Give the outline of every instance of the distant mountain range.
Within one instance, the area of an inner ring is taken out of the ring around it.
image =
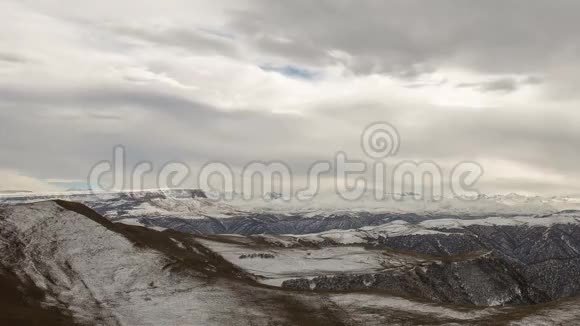
[[[514,194],[499,196],[479,196],[473,200],[454,198],[431,202],[408,200],[370,204],[366,201],[330,206],[330,199],[293,206],[274,195],[268,202],[212,201],[204,191],[193,189],[171,189],[134,192],[34,194],[8,194],[0,197],[0,321],[10,324],[70,325],[74,324],[125,325],[195,324],[200,325],[224,325],[235,319],[237,325],[423,325],[435,320],[440,324],[490,325],[579,324],[580,320],[575,312],[580,308],[580,214],[575,197],[531,197]]]

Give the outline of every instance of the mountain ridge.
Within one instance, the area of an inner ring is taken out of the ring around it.
[[[24,325],[39,322],[48,325],[90,324],[111,325],[155,325],[168,323],[185,324],[226,325],[234,322],[238,325],[361,325],[385,324],[398,325],[428,324],[436,317],[439,323],[477,325],[520,325],[528,319],[570,324],[579,321],[577,316],[564,313],[580,306],[580,300],[573,298],[538,305],[510,306],[510,297],[501,295],[502,291],[518,294],[509,278],[504,279],[509,285],[488,290],[500,295],[486,298],[482,303],[501,306],[475,308],[434,303],[431,297],[402,288],[395,292],[389,285],[384,290],[380,284],[390,284],[385,277],[400,269],[409,286],[420,280],[425,286],[441,277],[435,275],[450,268],[462,272],[465,276],[474,275],[473,265],[483,272],[497,258],[486,252],[456,258],[450,253],[448,258],[432,256],[428,251],[422,255],[411,255],[405,252],[421,252],[414,248],[407,248],[402,241],[399,247],[384,243],[351,245],[313,239],[301,235],[287,236],[266,235],[238,236],[212,235],[196,236],[172,230],[158,231],[142,227],[113,222],[83,204],[63,201],[42,202],[0,206],[0,272],[0,287],[8,282],[27,284],[28,288],[13,287],[29,304],[17,304],[18,321]],[[361,273],[356,271],[367,270],[372,262],[379,273]],[[485,282],[474,281],[471,285],[486,290]],[[0,315],[0,321],[15,321],[8,315]],[[277,272],[283,278],[270,282]],[[429,237],[434,235],[418,234],[410,237]],[[422,273],[427,281],[413,277]],[[284,276],[294,268],[296,274]],[[34,310],[37,318],[26,314]],[[475,224],[466,228],[483,227]],[[306,280],[299,275],[310,275]]]

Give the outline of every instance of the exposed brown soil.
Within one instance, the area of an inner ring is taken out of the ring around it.
[[[54,307],[47,307],[40,305],[44,298],[44,294],[42,290],[38,288],[30,281],[23,282],[10,271],[2,268],[0,271],[0,325],[21,325],[25,326],[32,325],[39,326],[76,325],[72,318],[65,310]]]

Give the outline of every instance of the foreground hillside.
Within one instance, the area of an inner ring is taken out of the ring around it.
[[[575,299],[523,306],[481,307],[458,306],[436,303],[419,295],[381,287],[369,288],[368,272],[391,275],[428,268],[465,264],[491,259],[486,252],[449,259],[377,248],[318,241],[320,234],[307,239],[293,237],[195,236],[170,230],[158,231],[137,226],[112,223],[84,205],[61,201],[49,201],[36,203],[4,206],[0,208],[0,254],[1,324],[22,325],[266,325],[478,325],[574,324],[580,322],[580,301]],[[326,275],[352,276],[360,278],[360,283],[346,279],[348,286],[340,289],[322,285]],[[522,303],[531,303],[533,298],[522,294]],[[309,280],[306,287],[296,280]]]
[[[4,208],[0,214],[0,238],[2,259],[3,283],[9,285],[9,278],[18,279],[19,284],[11,283],[13,292],[24,286],[36,295],[24,298],[29,308],[44,312],[52,324],[67,323],[72,320],[79,324],[126,325],[173,325],[296,324],[307,316],[311,322],[322,325],[333,324],[338,313],[318,296],[289,295],[283,292],[251,287],[251,278],[195,242],[191,237],[174,232],[158,232],[142,228],[110,223],[84,206],[62,202],[46,202],[29,205]],[[12,321],[33,323],[35,317],[22,310],[0,317]]]

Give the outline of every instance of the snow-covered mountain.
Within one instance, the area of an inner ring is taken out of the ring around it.
[[[380,213],[442,214],[471,216],[548,214],[564,210],[580,210],[580,197],[566,196],[543,197],[514,194],[498,195],[458,196],[433,200],[427,199],[417,199],[414,194],[399,194],[383,200],[376,200],[373,193],[366,193],[359,199],[355,201],[344,200],[334,193],[321,193],[307,200],[284,200],[282,195],[274,193],[267,194],[265,198],[244,199],[241,194],[233,194],[231,200],[225,200],[223,195],[213,193],[208,196],[204,191],[197,189],[153,189],[139,191],[95,192],[85,191],[41,194],[33,193],[22,193],[0,194],[0,203],[15,203],[32,202],[53,199],[60,199],[81,202],[95,206],[110,203],[110,209],[106,214],[112,218],[127,216],[164,216],[177,214],[185,218],[209,216],[219,218],[250,213],[265,213],[310,216],[328,216],[350,212],[355,214],[361,212]],[[219,196],[220,200],[213,200],[214,196]]]
[[[281,213],[288,212],[315,215],[325,215],[346,212],[404,213],[427,214],[443,214],[477,216],[497,214],[507,215],[524,214],[545,214],[568,209],[580,209],[580,197],[562,196],[551,197],[529,196],[515,194],[499,195],[479,195],[474,197],[460,196],[431,199],[419,199],[413,194],[399,194],[390,196],[383,200],[376,200],[373,193],[366,193],[359,199],[355,201],[344,200],[335,194],[321,193],[309,200],[301,201],[295,200],[285,201],[281,198],[272,199],[267,201],[261,199],[246,201],[240,199],[232,201],[233,205],[250,209],[259,209],[264,211]]]
[[[228,235],[196,236],[171,230],[160,231],[110,221],[84,205],[65,201],[44,201],[33,203],[2,205],[0,211],[0,323],[8,325],[398,325],[422,325],[435,322],[444,325],[573,325],[579,323],[580,300],[573,297],[580,292],[577,280],[579,274],[580,231],[574,211],[549,216],[495,217],[480,219],[424,219],[419,222],[395,221],[380,226],[348,231],[349,237],[337,237],[329,233],[298,235]],[[476,304],[483,307],[455,306],[448,303]],[[549,302],[559,298],[567,300]]]
[[[0,321],[10,321],[12,325],[25,325],[36,319],[44,326],[43,314],[53,313],[50,323],[68,325],[72,323],[87,325],[233,325],[247,325],[296,324],[291,312],[302,307],[309,307],[313,313],[309,318],[335,320],[330,311],[326,312],[321,298],[304,296],[303,303],[300,295],[294,296],[278,290],[270,290],[253,286],[252,276],[236,268],[198,243],[192,237],[174,232],[162,232],[111,223],[82,205],[62,202],[45,202],[9,207],[0,210],[0,252],[1,256],[0,285],[3,290],[20,293],[20,288],[27,289],[23,306],[37,315],[28,316],[18,309],[1,316]]]
[[[234,200],[214,200],[200,190],[190,189],[168,189],[131,192],[92,193],[88,192],[71,192],[55,194],[16,194],[0,196],[0,202],[5,204],[26,203],[57,199],[80,202],[85,204],[112,221],[133,225],[145,226],[156,229],[170,229],[195,234],[240,234],[244,235],[259,234],[312,234],[340,230],[357,230],[395,223],[406,222],[414,226],[421,221],[444,219],[479,220],[491,217],[506,217],[518,222],[517,217],[534,217],[567,212],[574,212],[580,208],[580,199],[573,197],[531,197],[514,194],[489,196],[481,195],[474,198],[449,198],[436,201],[418,201],[413,194],[399,196],[400,200],[375,201],[371,194],[356,202],[338,200],[336,196],[322,194],[309,201],[297,202],[286,202],[279,196],[271,195],[269,200],[243,200],[240,195],[234,196]]]

